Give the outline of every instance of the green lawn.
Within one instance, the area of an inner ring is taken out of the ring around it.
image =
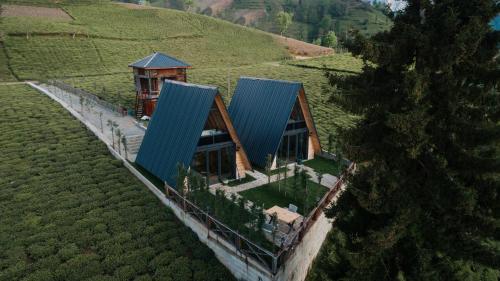
[[[216,259],[212,252],[155,197],[110,154],[105,145],[55,102],[24,85],[11,86],[0,86],[0,108],[3,117],[0,123],[0,153],[2,157],[0,164],[0,280],[68,280],[233,280],[232,276]]]
[[[308,197],[305,196],[305,190],[300,187],[300,180],[297,181],[297,189],[292,188],[294,180],[291,174],[285,185],[285,180],[281,180],[280,182],[272,182],[271,184],[267,184],[248,190],[239,193],[244,198],[268,209],[276,205],[286,208],[291,204],[298,206],[298,214],[306,215],[314,208],[316,204],[329,189],[309,180],[307,180]],[[304,211],[306,200],[307,200],[307,209],[305,213]]]
[[[325,174],[330,174],[335,176],[339,176],[341,173],[341,168],[338,162],[330,159],[327,159],[323,157],[316,156],[314,159],[305,161],[303,163],[304,165],[309,167],[313,169],[317,172],[319,172]]]
[[[255,179],[255,178],[248,174],[246,174],[245,178],[240,179],[236,180],[237,179],[229,181],[227,185],[232,187],[235,186],[250,182],[254,181]]]

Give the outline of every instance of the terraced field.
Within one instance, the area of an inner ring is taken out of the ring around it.
[[[59,105],[24,85],[12,86],[0,86],[0,110],[4,113],[0,125],[0,154],[3,158],[0,162],[0,277],[0,281],[23,280],[68,280],[233,280],[232,276],[215,258],[212,252],[189,230],[116,160],[110,155],[105,146]]]
[[[347,74],[360,68],[358,60],[346,55],[336,55],[328,58],[318,59],[321,63],[314,60],[310,63],[318,66],[312,67],[298,67],[288,63],[263,63],[254,65],[229,68],[220,67],[214,68],[196,68],[188,71],[188,80],[191,82],[218,86],[227,104],[228,104],[236,86],[237,80],[240,76],[253,76],[298,81],[303,81],[306,92],[321,140],[326,145],[328,134],[335,133],[335,128],[351,126],[357,118],[347,115],[336,106],[329,101],[329,86],[321,68],[322,63],[327,63],[331,67],[337,69],[339,74]],[[122,104],[127,107],[132,107],[134,103],[134,91],[131,74],[119,74],[97,77],[85,77],[67,78],[66,82],[95,93],[113,102]],[[228,93],[228,76],[230,89]]]
[[[269,34],[205,16],[165,9],[129,9],[122,5],[98,2],[92,5],[58,4],[75,19],[69,22],[55,19],[28,17],[1,17],[0,28],[4,33],[3,40],[14,73],[21,79],[38,79],[59,77],[92,76],[114,73],[125,73],[129,71],[127,65],[155,51],[161,51],[187,61],[196,67],[238,66],[278,60],[288,57],[285,48],[274,41]]]
[[[208,84],[218,86],[228,102],[238,77],[243,75],[300,81],[304,83],[321,138],[325,143],[329,133],[335,133],[335,127],[351,126],[354,118],[345,114],[328,101],[329,95],[327,82],[323,72],[324,67],[346,75],[361,70],[361,62],[348,55],[336,55],[305,61],[290,60],[287,51],[269,34],[209,17],[167,9],[130,9],[125,6],[97,1],[92,5],[76,5],[71,2],[56,4],[74,18],[72,22],[65,21],[25,17],[9,17],[1,18],[0,28],[5,30],[4,40],[5,52],[12,70],[21,79],[43,80],[49,78],[64,79],[74,85],[85,89],[111,102],[133,109],[134,95],[131,71],[126,65],[155,51],[161,51],[186,61],[193,65],[193,69],[188,72],[189,82]],[[38,2],[42,0],[18,0]]]

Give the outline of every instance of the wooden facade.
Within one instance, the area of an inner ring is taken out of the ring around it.
[[[245,171],[252,169],[250,162],[244,150],[236,132],[233,126],[225,105],[220,95],[215,96],[215,103],[220,112],[225,123],[229,134],[232,140],[236,146],[236,167],[238,174],[239,178],[245,177]]]
[[[145,115],[151,117],[155,109],[163,84],[165,80],[172,80],[176,81],[187,82],[187,74],[186,70],[191,67],[183,62],[164,54],[159,53],[155,53],[129,66],[133,68],[134,81],[136,94],[135,113],[136,117],[140,118]]]
[[[317,131],[307,102],[304,89],[302,88],[299,92],[298,99],[302,112],[304,116],[309,134],[309,143],[311,144],[309,147],[309,159],[315,158],[313,156],[321,154],[321,147]]]

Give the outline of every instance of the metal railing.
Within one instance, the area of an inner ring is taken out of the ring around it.
[[[59,80],[49,80],[45,82],[48,83],[47,84],[61,89],[74,95],[78,96],[96,103],[110,111],[116,112],[118,114],[123,114],[127,109],[123,107],[113,104],[104,100],[93,94],[81,89],[72,86]]]
[[[180,194],[173,188],[169,186],[165,187],[167,196],[188,214],[206,227],[208,237],[212,239],[211,232],[217,240],[220,238],[235,247],[237,251],[245,256],[245,259],[251,258],[272,274],[276,274],[280,268],[288,259],[293,253],[297,244],[299,244],[326,207],[331,203],[333,198],[338,195],[348,175],[355,170],[355,164],[351,163],[349,167],[344,172],[336,183],[323,197],[318,204],[308,215],[304,220],[299,228],[294,231],[284,242],[281,249],[277,253],[273,253],[261,247],[229,227],[203,210]]]
[[[169,186],[165,187],[167,196],[181,208],[185,213],[190,215],[195,219],[206,227],[208,238],[222,239],[235,247],[237,251],[245,256],[245,260],[252,258],[259,264],[274,275],[278,269],[278,257],[274,254],[251,241],[204,211],[195,204],[180,194],[173,188]]]

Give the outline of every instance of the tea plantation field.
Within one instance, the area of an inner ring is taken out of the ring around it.
[[[188,71],[188,82],[219,86],[227,104],[240,76],[252,76],[300,81],[304,83],[321,139],[325,144],[329,133],[335,133],[335,127],[351,126],[356,118],[347,115],[334,105],[328,102],[329,96],[327,81],[324,75],[324,68],[347,75],[361,70],[362,63],[348,54],[337,54],[332,56],[302,61],[291,60],[285,48],[279,44],[267,33],[201,15],[166,9],[131,9],[124,6],[103,1],[76,5],[74,1],[57,2],[46,0],[46,6],[60,7],[75,19],[70,22],[56,19],[21,17],[0,17],[0,29],[4,31],[3,42],[10,67],[19,79],[32,79],[41,80],[49,78],[63,79],[69,83],[89,91],[113,103],[130,108],[134,107],[134,87],[130,70],[127,65],[155,51],[161,51],[184,60],[194,67]],[[9,0],[9,2],[42,4],[44,0]]]
[[[59,105],[24,85],[11,86],[0,86],[0,110],[4,114],[0,126],[0,198],[0,281],[23,280],[47,281],[52,280],[144,280],[232,280],[232,276],[215,258],[212,252],[198,241],[197,237],[189,230],[116,160],[110,155],[105,146]]]
[[[223,67],[209,68],[195,68],[188,71],[188,78],[190,82],[217,86],[223,95],[227,105],[236,87],[238,77],[243,76],[252,76],[297,81],[303,82],[305,89],[321,140],[326,145],[329,133],[335,133],[335,127],[347,127],[352,125],[356,118],[346,114],[335,105],[328,101],[329,97],[329,87],[320,63],[314,67],[299,67],[286,62],[280,63],[263,63],[245,66],[227,68]],[[134,87],[131,74],[118,74],[96,77],[79,77],[64,79],[68,83],[83,88],[113,102],[133,108],[135,100]],[[347,55],[335,55],[330,57],[318,59],[323,63],[328,63],[328,67],[337,68],[339,74],[345,74],[360,69],[359,61]],[[316,58],[309,63],[316,63]],[[230,89],[228,92],[228,76]]]
[[[239,66],[268,61],[280,60],[289,56],[284,47],[275,42],[269,34],[253,29],[247,28],[205,16],[167,9],[131,9],[122,5],[98,1],[91,5],[75,5],[67,1],[57,5],[75,19],[69,22],[57,19],[28,17],[1,17],[0,28],[4,34],[2,40],[13,71],[20,79],[38,79],[59,77],[92,76],[114,73],[125,73],[130,71],[127,65],[155,51],[161,51],[184,60],[196,67]],[[46,0],[47,5],[54,5],[53,1]],[[21,0],[12,2],[27,3]],[[44,1],[37,0],[37,5]]]

